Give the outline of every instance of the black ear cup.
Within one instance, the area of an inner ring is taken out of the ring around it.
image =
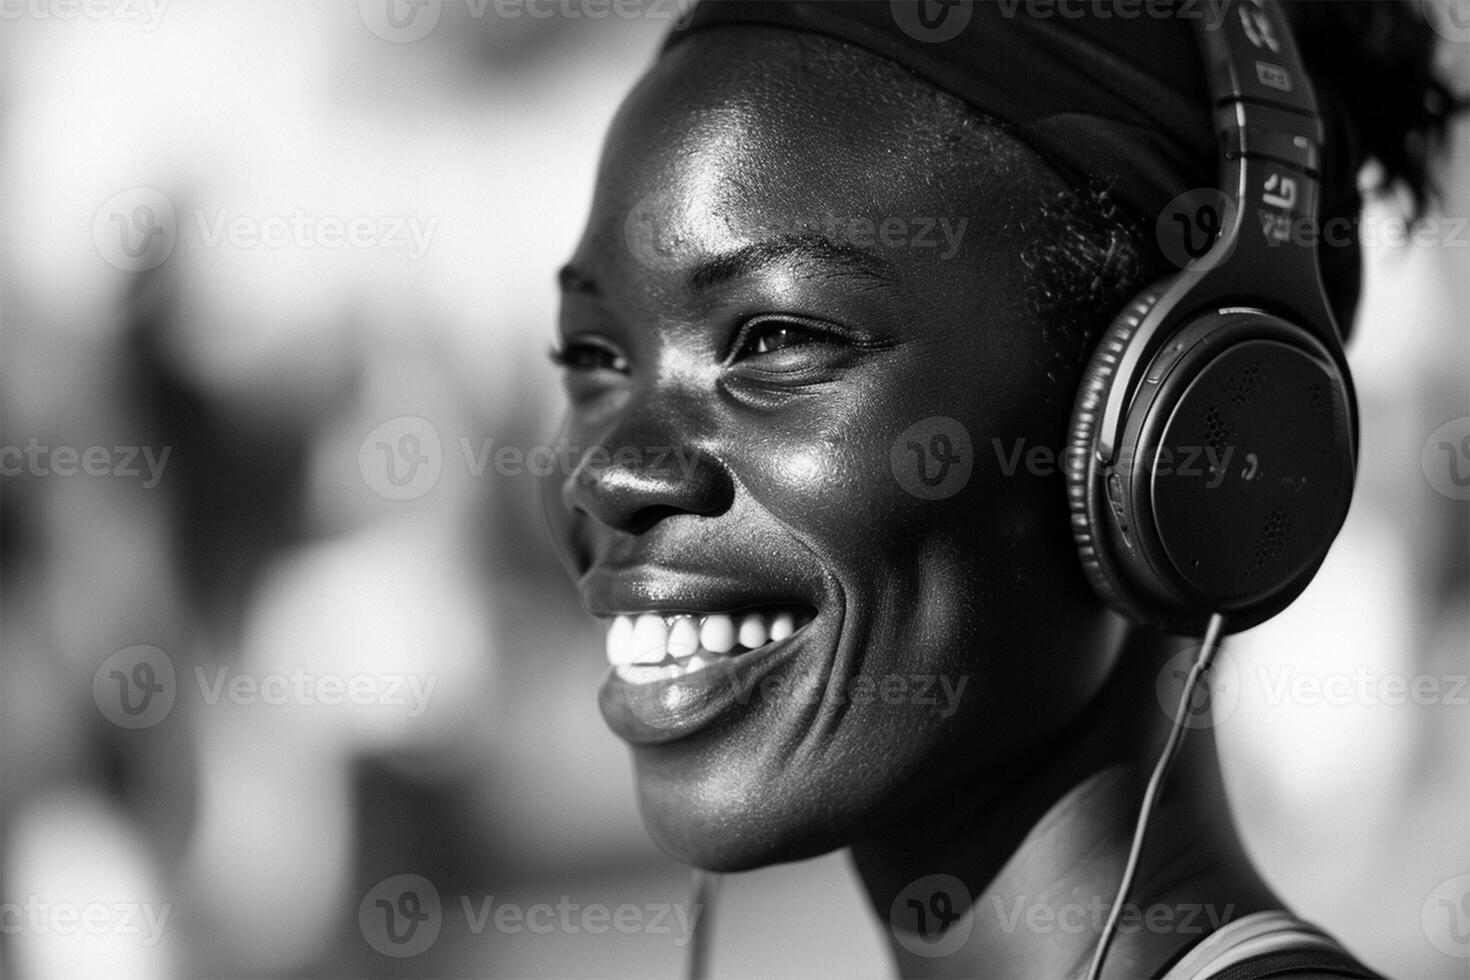
[[[1123,370],[1121,356],[1164,292],[1157,288],[1138,297],[1107,330],[1086,370],[1074,409],[1066,469],[1074,535],[1085,572],[1101,596],[1130,617],[1175,632],[1196,633],[1216,611],[1224,615],[1231,632],[1262,622],[1289,604],[1313,577],[1347,514],[1354,474],[1355,418],[1350,384],[1331,352],[1306,329],[1254,308],[1210,310],[1165,328],[1166,337],[1152,357]],[[1111,404],[1123,423],[1110,457],[1101,458],[1099,425]]]
[[[1118,610],[1133,619],[1146,622],[1151,619],[1145,607],[1134,602],[1131,590],[1125,585],[1104,537],[1106,526],[1097,506],[1106,506],[1105,496],[1094,493],[1092,483],[1092,462],[1098,425],[1123,353],[1140,325],[1158,301],[1165,289],[1157,287],[1138,294],[1114,319],[1097,344],[1082,377],[1073,410],[1064,467],[1073,533],[1085,575],[1097,593]]]

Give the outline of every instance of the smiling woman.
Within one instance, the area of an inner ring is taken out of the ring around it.
[[[1091,477],[1011,464],[1027,446],[1070,459],[1073,402],[1098,335],[1136,290],[1169,271],[1170,237],[1142,235],[1179,194],[1212,184],[1214,153],[1203,65],[1181,18],[1036,20],[979,4],[958,34],[935,38],[899,4],[704,4],[622,105],[608,135],[586,232],[562,276],[561,363],[570,403],[566,439],[606,451],[544,485],[550,527],[589,612],[606,625],[610,669],[599,699],[606,722],[632,746],[640,804],[649,833],[672,855],[698,868],[729,872],[850,848],[876,912],[893,926],[894,951],[904,975],[1075,977],[1092,956],[1123,872],[1138,860],[1130,906],[1169,927],[1120,933],[1102,975],[1160,976],[1211,932],[1225,952],[1252,941],[1288,968],[1367,977],[1333,942],[1287,914],[1245,855],[1227,812],[1209,729],[1191,733],[1141,856],[1131,846],[1139,797],[1172,728],[1160,706],[1190,695],[1188,632],[1219,611],[1230,632],[1271,615],[1306,585],[1346,510],[1352,439],[1351,386],[1314,388],[1327,460],[1296,528],[1258,491],[1266,528],[1250,560],[1285,582],[1269,598],[1148,615],[1149,601],[1111,591],[1108,568],[1083,571],[1066,502]],[[1289,170],[1292,187],[1322,184],[1321,202],[1289,200],[1309,220],[1357,209],[1355,174],[1366,155],[1422,192],[1423,155],[1449,104],[1428,73],[1428,28],[1387,4],[1366,4],[1393,42],[1379,60],[1408,75],[1364,105],[1338,105],[1363,90],[1318,78],[1330,120],[1322,153]],[[1310,325],[1298,360],[1268,361],[1286,377],[1300,361],[1329,379],[1347,375],[1329,308],[1346,324],[1357,300],[1356,247],[1323,258],[1326,299],[1280,304]],[[1003,77],[1039,50],[1076,52],[1113,94],[1084,93],[1070,68],[1028,95],[952,75],[955,59],[976,61],[976,79]],[[1243,346],[1288,343],[1251,303],[1249,329],[1232,321],[1211,330]],[[1250,365],[1220,384],[1223,397],[1281,399]],[[1239,21],[1258,47],[1286,25],[1246,3]],[[1176,132],[1143,124],[1152,100],[1193,120]],[[1255,433],[1237,418],[1220,444],[1202,432],[1194,446],[1226,450]],[[1183,523],[1220,537],[1227,523],[1212,512],[1189,510]],[[1173,346],[1170,363],[1214,385],[1189,348]],[[1221,316],[1242,314],[1239,283],[1215,289]],[[654,466],[651,447],[679,447],[691,466]],[[1039,909],[1067,927],[1017,929]],[[1183,383],[1158,357],[1148,381]],[[1269,294],[1273,273],[1256,268],[1252,289]],[[1128,326],[1149,334],[1147,304]],[[1224,472],[1200,470],[1215,493]],[[1132,504],[1106,488],[1120,514]]]

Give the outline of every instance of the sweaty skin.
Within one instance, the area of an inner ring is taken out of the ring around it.
[[[1064,493],[1056,470],[1001,469],[994,446],[1061,447],[1075,379],[1049,380],[1052,351],[1027,303],[1021,222],[1033,194],[1035,157],[999,142],[993,157],[947,165],[911,138],[914,112],[873,85],[812,85],[794,35],[764,28],[723,28],[686,40],[661,59],[623,104],[608,135],[587,228],[562,278],[561,338],[570,408],[563,437],[589,452],[573,475],[543,486],[552,533],[590,613],[710,612],[764,603],[810,608],[812,623],[772,654],[728,675],[740,698],[676,684],[649,698],[612,678],[601,694],[603,714],[631,746],[641,810],[651,836],[676,859],[712,870],[741,870],[850,847],[881,922],[908,882],[938,871],[961,877],[975,901],[973,939],[951,957],[921,958],[894,946],[904,975],[1062,976],[1090,954],[1096,931],[1042,933],[1015,922],[1015,907],[1085,895],[1111,901],[1146,774],[1167,721],[1153,687],[1171,643],[1125,627],[1085,585],[1071,538]],[[1237,915],[1274,904],[1245,861],[1228,823],[1208,732],[1194,732],[1160,816],[1134,900],[1206,903]],[[973,470],[958,492],[931,500],[915,488],[919,465],[943,455],[923,434],[956,423],[971,442]],[[1154,968],[1198,936],[1140,930],[1116,940],[1107,973],[1122,976]],[[918,424],[912,476],[893,457],[895,441]],[[693,465],[654,465],[654,449]]]

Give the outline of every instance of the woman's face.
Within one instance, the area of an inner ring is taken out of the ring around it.
[[[1018,221],[1027,215],[1014,160],[949,161],[912,135],[915,111],[884,97],[880,83],[820,84],[804,66],[795,36],[767,29],[721,28],[684,41],[663,58],[625,102],[608,137],[587,229],[563,278],[561,329],[570,409],[563,435],[583,463],[544,486],[553,533],[589,611],[612,630],[619,655],[660,659],[687,653],[695,635],[708,640],[696,660],[667,670],[610,671],[599,698],[608,725],[631,745],[643,817],[655,839],[678,859],[730,871],[818,854],[927,813],[962,786],[985,793],[1003,771],[1034,763],[1043,743],[1094,695],[1107,670],[1114,623],[1085,588],[1071,543],[1064,493],[1055,465],[1072,391],[1047,380],[1052,354],[1027,306]],[[733,632],[754,612],[748,643],[719,653],[727,615]],[[762,642],[786,614],[799,629],[786,639]]]

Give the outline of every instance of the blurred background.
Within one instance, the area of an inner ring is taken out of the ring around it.
[[[0,445],[0,972],[18,977],[679,976],[688,933],[674,914],[687,902],[688,874],[649,843],[637,819],[627,758],[596,712],[602,641],[543,541],[533,479],[515,455],[552,441],[562,396],[544,352],[554,334],[554,274],[581,232],[603,128],[684,4],[341,2],[186,3],[181,0],[5,0],[0,10]],[[1368,249],[1366,292],[1352,354],[1364,422],[1359,490],[1347,527],[1315,584],[1289,612],[1234,642],[1218,680],[1217,723],[1233,802],[1252,851],[1285,898],[1390,976],[1463,978],[1470,969],[1470,510],[1470,231],[1470,144],[1464,122],[1454,131],[1441,212],[1461,225],[1425,244],[1380,242]],[[713,955],[714,976],[892,976],[885,940],[841,855],[727,878]],[[1470,10],[1441,8],[1445,70],[1470,88]],[[408,945],[383,922],[423,926]],[[583,916],[599,906],[626,927]]]

